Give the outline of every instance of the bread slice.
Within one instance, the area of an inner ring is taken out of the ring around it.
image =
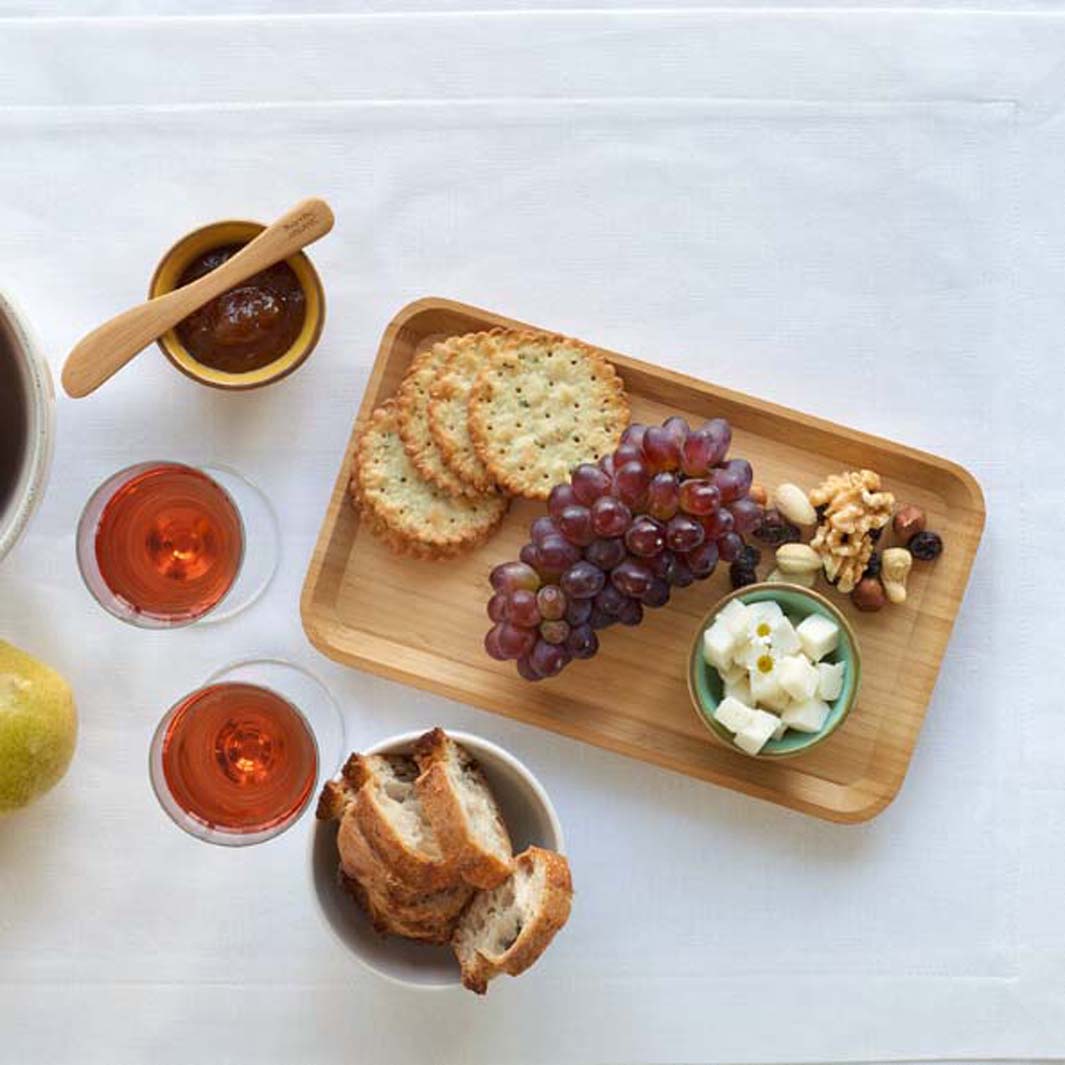
[[[452,939],[452,948],[460,964],[462,985],[479,994],[485,994],[489,981],[501,972],[516,976],[528,969],[538,959],[570,915],[573,891],[569,866],[564,856],[536,847],[530,847],[515,859],[513,875],[496,888],[477,894],[461,918]]]
[[[469,752],[438,728],[421,737],[414,745],[413,755],[422,772],[415,785],[426,816],[432,825],[444,856],[453,862],[464,880],[484,890],[495,887],[509,876],[512,870],[512,845],[503,817],[481,769]]]
[[[341,868],[338,873],[339,885],[351,895],[368,916],[375,931],[383,935],[393,935],[430,944],[447,945],[454,932],[457,918],[448,918],[425,916],[409,916],[383,903],[381,899],[356,879],[348,876]]]
[[[408,922],[430,922],[446,925],[448,929],[453,929],[455,921],[472,896],[474,889],[456,877],[454,883],[438,891],[424,892],[410,887],[393,875],[377,856],[361,832],[355,812],[351,810],[342,820],[337,838],[341,872],[346,876],[359,882],[366,890],[377,909],[389,917]]]
[[[344,768],[343,776],[356,795],[351,807],[362,835],[378,860],[394,878],[409,888],[422,892],[431,892],[454,886],[458,878],[456,865],[444,855],[432,825],[428,819],[415,786],[418,770],[415,760],[405,755],[364,755],[352,754]]]

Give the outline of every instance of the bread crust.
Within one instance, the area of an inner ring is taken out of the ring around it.
[[[501,814],[482,771],[470,754],[438,728],[421,737],[414,745],[413,754],[421,772],[416,784],[423,808],[434,829],[442,851],[454,864],[465,881],[481,889],[493,888],[507,878],[512,870],[510,837]],[[454,763],[485,792],[494,806],[495,827],[506,843],[506,858],[480,845],[448,770],[448,763]]]
[[[620,375],[600,351],[580,341],[558,335],[523,331],[502,334],[474,383],[469,399],[469,435],[478,456],[496,482],[507,492],[533,499],[546,499],[552,487],[567,480],[573,467],[613,452],[629,419],[630,407]]]
[[[543,886],[532,919],[525,922],[514,942],[500,954],[486,954],[476,947],[464,959],[461,947],[464,917],[459,922],[452,940],[452,946],[460,965],[463,986],[478,994],[485,994],[489,981],[501,972],[516,977],[536,962],[568,919],[572,905],[573,887],[568,863],[564,856],[531,845],[515,859],[515,865],[531,870],[535,864],[543,864],[545,872]]]
[[[383,935],[393,935],[430,944],[443,945],[449,942],[454,922],[427,920],[407,920],[389,908],[381,905],[380,900],[360,882],[338,869],[338,881],[340,886],[352,896],[368,916],[375,931]]]
[[[354,796],[344,785],[341,781],[329,780],[324,785],[318,799],[315,814],[316,820],[340,820]]]
[[[340,854],[340,868],[345,875],[361,883],[374,903],[375,908],[389,917],[408,924],[423,925],[428,923],[445,924],[451,929],[472,895],[473,889],[456,877],[451,884],[437,891],[425,892],[412,888],[393,874],[379,859],[362,834],[352,810],[343,818],[338,832],[337,843]]]
[[[363,837],[381,863],[393,873],[396,878],[411,888],[426,892],[437,891],[454,885],[459,878],[454,863],[446,858],[437,846],[424,850],[413,849],[401,836],[392,821],[383,810],[375,794],[377,783],[372,760],[360,755],[353,755],[349,762],[353,776],[361,781],[351,808]]]

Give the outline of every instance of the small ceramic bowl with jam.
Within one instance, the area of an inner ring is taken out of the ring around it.
[[[845,616],[829,600],[817,593],[794,585],[768,582],[741,588],[722,599],[700,622],[689,658],[689,689],[697,714],[716,739],[739,752],[760,759],[781,759],[806,753],[826,740],[842,724],[855,704],[861,680],[861,659],[856,637]]]
[[[246,390],[269,384],[292,373],[310,356],[322,332],[325,314],[324,292],[319,276],[307,256],[302,251],[249,278],[190,315],[159,339],[159,346],[170,361],[187,376],[212,387],[229,390]],[[149,297],[155,298],[197,280],[231,258],[266,227],[253,221],[228,220],[209,224],[186,235],[166,252],[151,278]]]

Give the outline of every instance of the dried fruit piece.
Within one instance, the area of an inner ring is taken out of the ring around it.
[[[747,568],[754,570],[761,561],[761,553],[758,549],[751,545],[744,545],[735,561],[742,564]]]
[[[908,548],[913,557],[921,561],[935,561],[943,551],[943,543],[941,538],[937,533],[930,531],[921,531],[912,537],[908,543]]]
[[[737,559],[730,564],[729,572],[730,576],[730,582],[733,588],[736,589],[757,583],[758,579],[757,575],[753,567],[745,565],[740,559]]]
[[[776,546],[790,542],[798,542],[801,538],[799,529],[782,515],[778,509],[770,508],[765,511],[761,521],[752,533],[754,537],[771,546]]]

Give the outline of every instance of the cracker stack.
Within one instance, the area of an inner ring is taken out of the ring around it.
[[[365,910],[377,931],[432,944],[451,944],[461,966],[464,985],[482,995],[498,973],[517,975],[535,963],[568,917],[573,893],[566,858],[534,846],[513,858],[509,833],[487,781],[472,755],[439,729],[434,729],[415,742],[411,754],[352,755],[337,780],[326,783],[319,800],[317,818],[338,821],[339,882]]]
[[[371,529],[398,552],[426,558],[447,558],[478,545],[494,531],[505,515],[508,494],[546,500],[553,485],[567,481],[573,466],[612,453],[629,418],[629,406],[620,377],[601,353],[581,342],[550,334],[494,330],[447,339],[416,355],[394,399],[373,412],[358,441],[351,478],[352,500],[369,516]]]
[[[498,527],[507,510],[507,499],[496,493],[472,498],[464,494],[454,495],[422,477],[412,462],[399,434],[399,421],[396,403],[390,400],[373,412],[356,449],[350,488],[355,503],[370,520],[372,530],[398,553],[433,559],[452,557],[481,543]]]

